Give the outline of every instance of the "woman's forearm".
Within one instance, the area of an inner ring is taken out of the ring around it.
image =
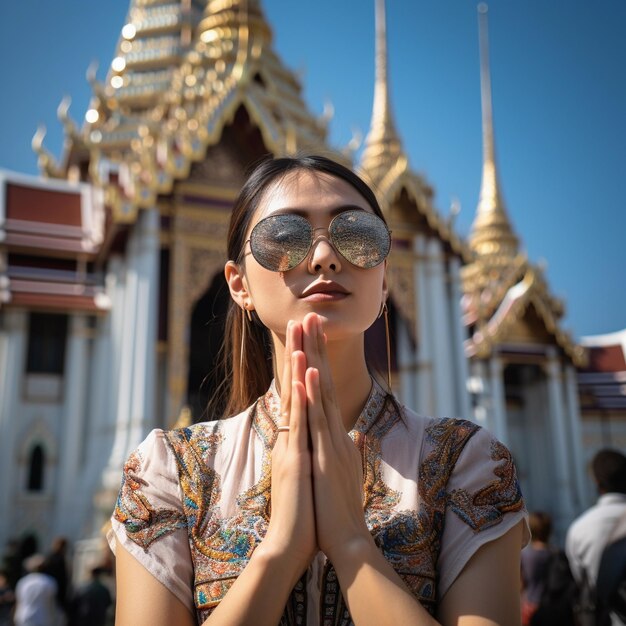
[[[434,626],[438,624],[410,593],[403,582],[383,556],[371,537],[358,537],[344,545],[339,553],[333,556],[332,561],[336,571],[343,594],[353,621],[356,626],[381,626],[403,624],[415,626]]]
[[[280,554],[261,543],[253,553],[248,564],[208,619],[204,622],[204,626],[240,626],[253,624],[257,626],[276,626],[282,615],[290,593],[304,571],[297,571],[294,567],[295,559],[288,554]]]

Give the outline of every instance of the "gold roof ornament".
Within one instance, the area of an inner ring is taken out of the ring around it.
[[[479,21],[480,61],[483,144],[483,164],[482,181],[478,205],[469,240],[472,250],[481,257],[494,258],[495,265],[504,265],[502,257],[509,260],[515,257],[518,251],[518,241],[511,227],[501,192],[495,154],[495,145],[493,125],[493,113],[489,57],[487,5],[483,3],[478,5]]]
[[[389,92],[385,0],[375,0],[375,80],[373,109],[370,130],[366,137],[361,162],[362,166],[374,179],[378,179],[404,155],[402,146],[396,130],[391,108]]]
[[[37,154],[38,160],[38,165],[42,175],[48,178],[64,178],[65,172],[59,166],[53,155],[42,145],[46,134],[46,125],[40,124],[32,138],[31,143],[32,150]]]

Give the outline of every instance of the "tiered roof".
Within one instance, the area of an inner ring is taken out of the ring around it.
[[[64,167],[57,167],[37,142],[44,171],[53,176],[70,176],[73,167],[83,168],[88,162],[90,179],[105,188],[107,204],[112,207],[115,222],[134,221],[138,208],[153,206],[157,195],[170,192],[174,181],[186,177],[192,163],[203,158],[208,146],[218,142],[225,125],[231,122],[238,108],[243,106],[260,131],[266,148],[274,154],[293,153],[299,149],[326,150],[326,124],[310,114],[301,98],[301,86],[293,73],[286,69],[272,49],[272,34],[257,0],[178,0],[172,3],[161,0],[133,0],[105,86],[93,81],[94,95],[85,126],[68,134],[70,146]]]

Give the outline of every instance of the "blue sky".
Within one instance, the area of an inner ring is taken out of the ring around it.
[[[626,3],[621,0],[494,0],[489,7],[490,42],[497,158],[503,192],[512,224],[531,260],[545,259],[552,293],[565,299],[567,312],[563,325],[576,336],[613,332],[626,327],[625,235],[626,231]],[[391,98],[396,124],[413,169],[423,174],[435,190],[435,206],[445,215],[455,197],[463,207],[456,223],[459,234],[468,235],[478,197],[482,161],[478,45],[476,3],[465,0],[387,0]],[[54,0],[22,0],[0,3],[0,74],[3,86],[0,104],[0,168],[35,174],[38,168],[29,143],[39,122],[49,128],[45,144],[58,157],[62,150],[62,135],[55,108],[66,93],[74,99],[69,113],[81,123],[91,95],[84,74],[92,59],[100,62],[99,78],[103,80],[129,7],[125,0]],[[336,146],[346,145],[354,132],[367,133],[371,114],[373,87],[374,21],[373,0],[319,0],[311,2],[264,0],[262,4],[274,33],[274,46],[285,63],[302,77],[305,100],[313,112],[321,114],[325,101],[332,101],[335,111],[329,141]]]

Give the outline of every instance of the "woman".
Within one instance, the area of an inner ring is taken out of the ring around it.
[[[388,292],[385,273],[390,237],[374,194],[355,174],[329,159],[315,156],[264,161],[249,177],[232,213],[225,275],[233,301],[227,325],[233,375],[226,418],[177,431],[153,431],[128,461],[112,525],[117,544],[117,626],[214,624],[461,624],[474,626],[519,623],[519,554],[523,541],[525,511],[509,452],[474,423],[421,418],[402,406],[370,376],[364,354],[364,332],[385,309]]]

